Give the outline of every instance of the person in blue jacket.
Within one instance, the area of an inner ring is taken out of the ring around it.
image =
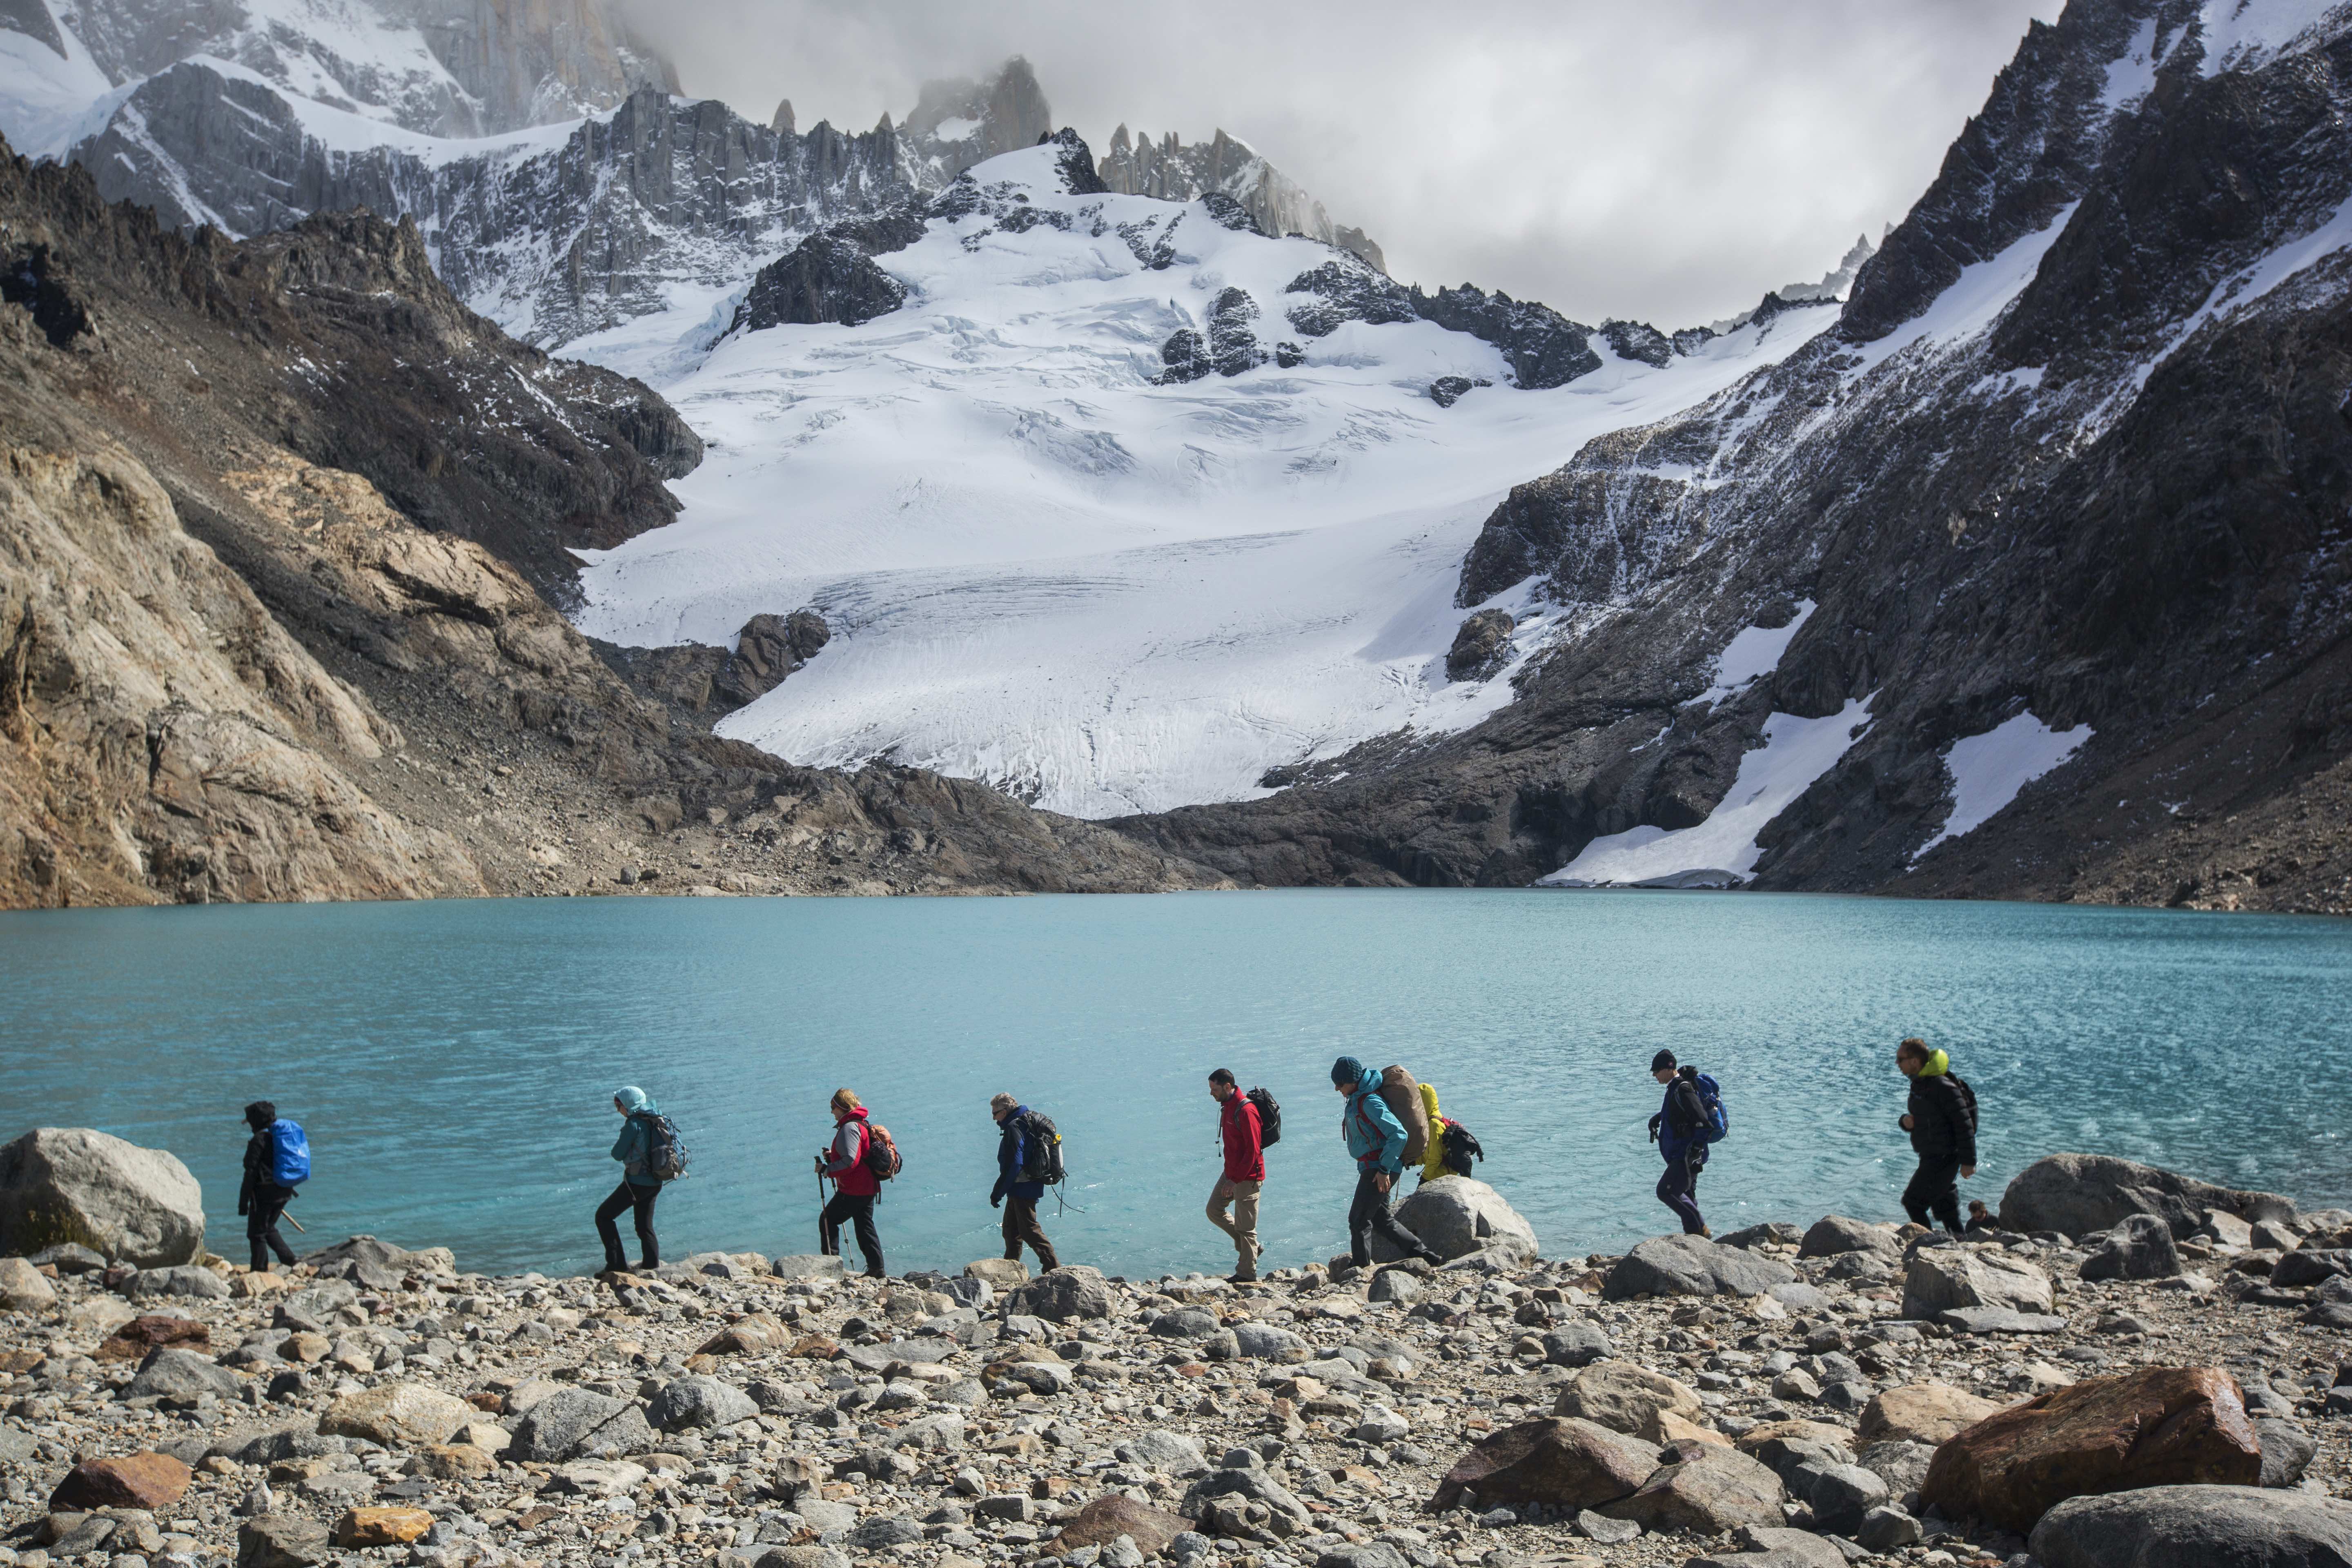
[[[1661,1112],[1650,1119],[1651,1137],[1658,1143],[1666,1167],[1655,1189],[1658,1199],[1677,1215],[1685,1234],[1712,1238],[1696,1201],[1696,1184],[1707,1158],[1708,1146],[1703,1135],[1707,1124],[1706,1108],[1696,1084],[1696,1068],[1679,1066],[1673,1052],[1662,1049],[1653,1058],[1652,1077],[1666,1088]]]
[[[1397,1220],[1390,1207],[1391,1189],[1401,1171],[1408,1133],[1380,1095],[1381,1074],[1349,1056],[1336,1060],[1331,1073],[1334,1090],[1347,1096],[1341,1118],[1343,1141],[1358,1165],[1359,1178],[1349,1217],[1351,1259],[1360,1269],[1370,1264],[1369,1237],[1375,1229],[1402,1255],[1438,1264],[1444,1260]]]
[[[1037,1207],[1045,1184],[1022,1178],[1030,1134],[1027,1124],[1028,1108],[1008,1093],[999,1093],[992,1098],[991,1113],[1002,1131],[998,1155],[999,1175],[992,1193],[992,1207],[1003,1205],[1005,1210],[1002,1228],[1005,1259],[1018,1261],[1024,1242],[1036,1254],[1041,1274],[1058,1268],[1058,1258],[1037,1217]]]
[[[660,1267],[658,1240],[653,1226],[654,1207],[661,1191],[661,1182],[647,1164],[654,1151],[653,1133],[647,1123],[659,1113],[653,1098],[635,1086],[624,1086],[614,1095],[614,1109],[625,1119],[610,1157],[623,1165],[623,1179],[594,1213],[596,1228],[604,1251],[606,1272],[626,1272],[627,1266],[615,1223],[622,1213],[633,1211],[634,1227],[642,1250],[642,1270],[649,1272]]]

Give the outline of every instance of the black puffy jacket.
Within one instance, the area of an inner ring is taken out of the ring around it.
[[[1977,1105],[1973,1093],[1962,1079],[1948,1071],[1933,1076],[1923,1075],[1912,1079],[1907,1108],[1913,1122],[1909,1134],[1912,1147],[1924,1163],[1952,1163],[1965,1167],[1976,1164]]]

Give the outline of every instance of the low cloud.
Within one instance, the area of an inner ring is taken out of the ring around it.
[[[1379,242],[1399,279],[1434,285],[1468,280],[1550,303],[1581,320],[1630,316],[1671,329],[1745,310],[1769,287],[1821,275],[1862,232],[1874,239],[1916,198],[2032,17],[2053,18],[2062,0],[1652,0],[1639,6],[1577,0],[1442,7],[1389,0],[1194,0],[1177,7],[1052,0],[1007,7],[911,0],[623,0],[635,28],[676,60],[685,89],[763,119],[789,97],[804,129],[822,118],[855,130],[908,112],[926,79],[984,74],[1015,52],[1031,59],[1059,121],[1100,147],[1115,125],[1198,139],[1224,127]]]

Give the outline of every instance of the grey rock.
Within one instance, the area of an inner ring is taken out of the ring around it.
[[[1221,1320],[1213,1313],[1201,1308],[1180,1308],[1159,1314],[1150,1324],[1150,1332],[1156,1337],[1175,1340],[1200,1340],[1216,1332],[1223,1327]]]
[[[2063,1500],[2042,1516],[2031,1535],[2029,1549],[2042,1568],[2334,1568],[2352,1560],[2352,1501],[2295,1491],[2200,1485],[2157,1487]]]
[[[1452,680],[1484,679],[1493,674],[1504,663],[1517,622],[1511,615],[1496,607],[1476,611],[1461,622],[1446,657],[1446,672]]]
[[[1858,1465],[1811,1462],[1799,1465],[1783,1479],[1790,1494],[1810,1505],[1821,1530],[1851,1536],[1858,1531],[1867,1511],[1889,1500],[1890,1489],[1883,1479]]]
[[[2163,1217],[2141,1213],[2126,1216],[2112,1228],[2106,1240],[2080,1266],[2080,1277],[2086,1280],[2117,1279],[2146,1280],[2170,1278],[2182,1272],[2173,1233]]]
[[[1854,1463],[1854,1455],[1843,1447],[1784,1436],[1775,1436],[1756,1447],[1752,1456],[1780,1478],[1784,1485],[1793,1488],[1792,1478],[1800,1468],[1807,1465],[1832,1467],[1846,1466]]]
[[[1309,1358],[1310,1352],[1307,1342],[1295,1331],[1275,1325],[1246,1321],[1232,1326],[1240,1354],[1245,1357],[1286,1362],[1304,1362]]]
[[[1867,1511],[1854,1535],[1858,1543],[1876,1552],[1889,1552],[1920,1542],[1925,1535],[1920,1521],[1898,1507],[1883,1503]]]
[[[134,1299],[170,1296],[226,1300],[230,1293],[226,1281],[209,1268],[190,1265],[142,1269],[127,1283],[124,1293]]]
[[[311,1568],[329,1560],[331,1554],[326,1525],[315,1521],[289,1516],[271,1516],[242,1521],[237,1531],[236,1568]]]
[[[923,1527],[908,1517],[886,1515],[866,1520],[850,1531],[847,1543],[862,1551],[874,1551],[885,1548],[919,1542],[924,1539]]]
[[[567,1388],[534,1405],[517,1423],[508,1458],[519,1462],[534,1461],[559,1463],[577,1458],[608,1458],[651,1451],[656,1440],[643,1410],[637,1404],[579,1388]]]
[[[675,1380],[663,1387],[648,1405],[646,1415],[651,1425],[666,1432],[729,1426],[759,1415],[759,1407],[748,1394],[715,1377],[694,1375]]]
[[[1947,1310],[1987,1307],[2002,1308],[2023,1313],[2048,1314],[2054,1300],[2048,1276],[2038,1267],[2001,1253],[1979,1253],[1958,1246],[1916,1249],[1906,1264],[1903,1316],[1913,1321],[1932,1320]]]
[[[1948,1309],[1936,1314],[1936,1321],[1968,1334],[2053,1334],[2065,1332],[2069,1322],[2065,1318],[2049,1314],[2021,1312],[2002,1306]]]
[[[1612,1268],[1603,1284],[1603,1300],[1622,1300],[1644,1294],[1663,1296],[1758,1296],[1777,1284],[1793,1283],[1801,1278],[1794,1268],[1780,1259],[1719,1245],[1695,1236],[1671,1236],[1640,1242]]]
[[[1582,1319],[1571,1319],[1559,1323],[1540,1336],[1547,1364],[1572,1367],[1581,1367],[1613,1355],[1616,1348],[1610,1337],[1595,1324]]]
[[[1406,1559],[1393,1545],[1375,1540],[1362,1544],[1342,1546],[1319,1552],[1316,1560],[1316,1568],[1410,1568]]]
[[[205,1230],[202,1189],[184,1163],[166,1151],[145,1149],[92,1129],[40,1128],[0,1148],[0,1254],[26,1255],[62,1244],[76,1244],[143,1269],[191,1264],[202,1254]]]
[[[1420,1277],[1401,1268],[1390,1267],[1376,1271],[1367,1290],[1367,1298],[1370,1302],[1412,1305],[1423,1299],[1424,1289]]]
[[[105,1257],[92,1248],[68,1242],[45,1247],[26,1259],[36,1267],[48,1266],[56,1268],[61,1276],[75,1276],[102,1270],[108,1265]]]
[[[1623,1544],[1636,1539],[1642,1532],[1642,1526],[1634,1521],[1612,1519],[1589,1510],[1580,1510],[1573,1522],[1574,1533],[1603,1544]]]
[[[1111,1305],[1108,1288],[1099,1270],[1084,1265],[1065,1265],[1017,1287],[1006,1293],[1006,1313],[1029,1316],[1055,1323],[1108,1318]]]
[[[2175,1237],[2188,1238],[2203,1224],[2207,1210],[2220,1210],[2248,1221],[2294,1219],[2293,1200],[2273,1194],[2229,1189],[2137,1163],[2105,1155],[2062,1153],[2037,1160],[2011,1182],[1999,1206],[2005,1225],[2019,1232],[2054,1231],[2074,1237],[2106,1231],[2134,1214],[2152,1215],[2163,1220]]]
[[[841,1257],[826,1255],[787,1255],[775,1258],[771,1266],[772,1272],[777,1278],[788,1280],[809,1280],[820,1279],[840,1279],[845,1278],[845,1261]]]
[[[1923,1486],[1935,1450],[1932,1445],[1904,1440],[1872,1443],[1862,1449],[1857,1463],[1879,1476],[1886,1484],[1890,1495],[1898,1499]]]
[[[1447,1261],[1481,1253],[1513,1258],[1523,1263],[1538,1256],[1538,1241],[1531,1225],[1490,1186],[1467,1176],[1449,1175],[1422,1183],[1396,1209],[1399,1223]],[[1370,1249],[1375,1262],[1393,1262],[1403,1255],[1375,1233]]]
[[[1718,1245],[1752,1248],[1765,1243],[1794,1246],[1800,1243],[1804,1234],[1800,1228],[1786,1222],[1769,1220],[1716,1237]]]
[[[1163,1429],[1150,1429],[1120,1442],[1115,1451],[1122,1462],[1140,1465],[1147,1468],[1180,1475],[1207,1468],[1207,1461],[1197,1442],[1188,1436]]]
[[[235,1399],[245,1383],[235,1372],[217,1364],[212,1358],[194,1352],[167,1347],[151,1352],[123,1392],[125,1398],[161,1396],[169,1400],[191,1401],[208,1394],[223,1399]]]
[[[1828,1215],[1817,1221],[1805,1232],[1800,1247],[1801,1258],[1830,1257],[1856,1252],[1876,1253],[1892,1257],[1900,1255],[1901,1245],[1893,1226],[1869,1223],[1839,1215]]]
[[[2300,1426],[2284,1418],[2266,1417],[2255,1421],[2263,1454],[2259,1485],[2268,1488],[2284,1488],[2300,1480],[2316,1453],[2315,1440]]]

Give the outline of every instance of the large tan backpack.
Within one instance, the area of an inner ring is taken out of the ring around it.
[[[1417,1079],[1402,1066],[1392,1065],[1383,1069],[1379,1094],[1406,1131],[1406,1143],[1402,1157],[1404,1165],[1418,1165],[1425,1155],[1431,1129]]]

